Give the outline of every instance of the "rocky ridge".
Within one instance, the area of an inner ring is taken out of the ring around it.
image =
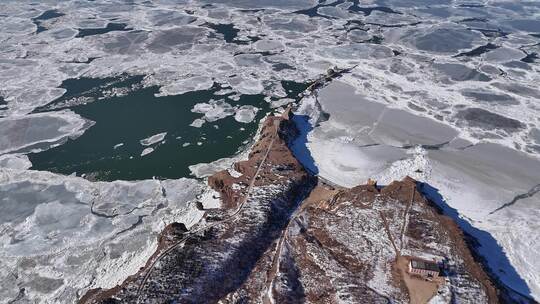
[[[410,177],[381,188],[375,182],[348,189],[326,184],[307,172],[290,151],[289,146],[298,133],[288,109],[282,116],[270,116],[264,122],[259,139],[252,149],[248,160],[236,163],[232,169],[219,172],[208,178],[208,184],[221,195],[223,209],[207,209],[204,220],[188,231],[180,224],[168,226],[161,237],[159,248],[143,269],[112,290],[92,290],[81,299],[81,303],[162,303],[166,302],[195,303],[389,303],[424,303],[435,297],[441,302],[480,303],[498,303],[497,290],[479,264],[473,258],[458,227],[448,218],[440,214],[434,205],[423,197],[420,185]],[[411,256],[444,261],[444,277],[432,282],[410,278],[404,266]]]

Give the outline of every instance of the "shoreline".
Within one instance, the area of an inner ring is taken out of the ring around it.
[[[232,212],[233,217],[242,212],[243,205],[249,200],[250,188],[243,192],[235,189],[236,182],[247,182],[246,177],[252,177],[250,184],[262,186],[265,182],[269,186],[279,179],[264,170],[263,176],[259,176],[259,171],[268,157],[270,157],[269,164],[283,163],[284,159],[275,158],[275,153],[289,155],[289,160],[285,156],[285,162],[294,161],[299,165],[289,149],[288,143],[285,145],[286,151],[277,153],[274,151],[271,138],[279,134],[282,138],[290,137],[282,143],[290,142],[297,132],[293,130],[283,130],[283,121],[279,122],[280,128],[274,133],[268,130],[275,121],[284,119],[269,115],[263,124],[259,138],[252,147],[248,160],[236,164],[234,169],[246,176],[235,178],[229,175],[228,171],[221,171],[210,177],[208,184],[216,191],[221,193],[222,204],[225,208],[221,210],[207,210],[202,221],[196,225],[194,234],[205,234],[208,229],[212,230],[212,225],[221,226],[224,220],[223,215],[227,218],[227,213],[231,214],[231,210],[237,210]],[[162,252],[170,252],[174,255],[179,250],[171,247],[165,248],[166,244],[165,239],[179,239],[184,242],[190,238],[191,232],[183,230],[174,232],[170,235],[168,230],[173,229],[171,224],[161,234],[158,249],[139,272],[126,280],[121,285],[109,290],[93,290],[88,292],[81,298],[79,303],[96,303],[119,294],[123,298],[138,298],[144,294],[144,286],[135,286],[141,279],[142,273],[147,279],[154,264]],[[496,303],[494,296],[497,292],[491,280],[484,271],[474,260],[463,238],[463,233],[452,219],[442,215],[437,221],[445,222],[452,235],[453,242],[459,247],[460,255],[464,256],[468,268],[473,272],[473,276],[482,283],[487,293],[490,303]],[[291,118],[290,108],[284,115],[287,121]],[[257,171],[250,169],[255,162],[259,164]],[[304,200],[301,200],[299,210],[304,212]],[[392,188],[393,183],[376,191]],[[307,173],[300,173],[306,177],[312,175]],[[304,170],[301,164],[298,170]],[[286,233],[287,229],[283,230],[279,233]],[[437,208],[434,204],[430,208]],[[245,203],[238,204],[239,200]],[[278,147],[284,147],[281,143]],[[368,185],[358,187],[370,187]],[[339,191],[351,191],[343,189]],[[255,262],[256,266],[261,262]],[[312,193],[313,188],[308,191]],[[271,268],[276,269],[277,265]]]

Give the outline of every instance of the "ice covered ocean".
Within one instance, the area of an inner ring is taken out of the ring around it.
[[[70,303],[90,288],[114,286],[138,269],[155,249],[157,235],[166,224],[177,220],[190,226],[202,216],[192,203],[208,197],[203,177],[217,168],[226,168],[231,157],[241,157],[255,134],[260,118],[291,102],[298,102],[297,121],[306,132],[296,146],[297,156],[319,176],[343,186],[354,186],[372,177],[384,184],[408,174],[426,184],[424,191],[478,241],[478,249],[494,276],[518,297],[540,299],[540,193],[540,63],[540,3],[535,1],[438,1],[380,0],[376,1],[252,0],[190,1],[186,0],[120,1],[5,1],[0,2],[0,297],[0,302]],[[320,91],[316,97],[302,98],[298,95],[309,83],[335,66],[352,70]]]

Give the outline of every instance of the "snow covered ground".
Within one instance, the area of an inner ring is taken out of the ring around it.
[[[496,143],[478,141],[474,144],[461,137],[460,130],[431,119],[373,102],[365,95],[355,93],[354,87],[342,81],[335,81],[319,91],[318,98],[311,96],[304,99],[297,112],[300,120],[306,117],[317,127],[307,131],[306,140],[295,146],[302,160],[323,178],[339,185],[349,187],[366,182],[368,178],[373,178],[383,185],[408,175],[428,184],[424,189],[427,194],[457,220],[464,229],[478,240],[480,253],[485,257],[491,270],[503,283],[519,293],[537,298],[540,297],[540,264],[536,261],[540,248],[540,223],[536,220],[540,214],[540,159]],[[328,120],[322,119],[324,112]]]

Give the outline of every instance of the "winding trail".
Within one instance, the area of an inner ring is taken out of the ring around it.
[[[400,232],[400,251],[403,250],[404,244],[404,240],[405,229],[407,225],[409,217],[409,211],[414,201],[416,190],[415,186],[414,186],[410,188],[412,188],[411,198],[407,205],[403,215],[403,219],[402,226]]]
[[[379,214],[382,220],[385,230],[390,242],[393,247],[395,251],[396,256],[396,260],[401,254],[400,251],[397,247],[395,243],[395,241],[391,234],[391,233],[388,222],[383,212],[379,210]]]
[[[266,291],[263,297],[263,304],[271,304],[275,303],[273,299],[273,288],[275,279],[279,269],[282,252],[283,244],[286,240],[288,235],[288,230],[291,224],[296,218],[309,204],[305,204],[307,198],[300,203],[300,205],[291,216],[286,226],[283,230],[279,240],[273,257],[271,266],[270,271],[266,279]]]

